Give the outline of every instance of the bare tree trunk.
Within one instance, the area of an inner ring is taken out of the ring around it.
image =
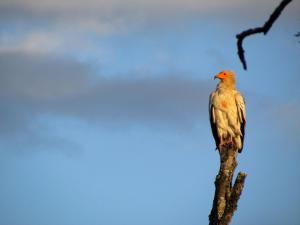
[[[235,210],[237,209],[237,204],[243,189],[246,176],[246,173],[239,172],[235,181],[234,185],[232,187],[232,181],[235,169],[237,165],[237,159],[238,151],[236,147],[229,143],[225,143],[219,151],[220,157],[220,163],[221,163],[218,175],[216,176],[215,185],[215,194],[212,208],[211,212],[209,216],[209,225],[228,225],[230,222]]]

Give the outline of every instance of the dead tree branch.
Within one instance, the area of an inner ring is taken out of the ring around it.
[[[299,32],[295,34],[295,37],[300,37],[300,32]],[[299,42],[300,44],[300,41]]]
[[[237,41],[238,55],[241,62],[243,66],[244,70],[247,70],[247,65],[244,53],[245,52],[242,45],[243,43],[244,38],[245,38],[248,36],[253,35],[258,33],[262,33],[265,35],[266,35],[274,23],[280,15],[284,9],[292,0],[282,0],[281,2],[273,12],[270,16],[269,18],[262,27],[258,27],[249,29],[244,31],[239,34],[236,35]]]
[[[209,216],[209,225],[227,225],[229,224],[234,213],[237,208],[237,204],[242,192],[244,185],[246,174],[241,172],[237,176],[234,184],[232,187],[232,181],[235,169],[237,165],[237,157],[238,151],[236,147],[229,144],[224,144],[219,151],[220,157],[220,169],[215,181],[215,194],[212,208],[211,212]]]

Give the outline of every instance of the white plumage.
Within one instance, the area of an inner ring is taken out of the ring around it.
[[[235,85],[235,74],[231,71],[223,71],[214,77],[221,80],[217,87],[215,91],[211,93],[209,101],[209,107],[210,121],[213,134],[215,139],[216,145],[218,149],[226,142],[226,143],[230,142],[236,146],[239,152],[241,152],[243,148],[243,144],[245,132],[246,116],[245,103],[243,98],[240,93],[236,90]]]

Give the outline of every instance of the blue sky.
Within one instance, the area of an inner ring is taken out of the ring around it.
[[[238,87],[245,97],[247,106],[247,125],[244,151],[239,157],[238,169],[248,174],[245,188],[232,224],[284,225],[299,225],[300,195],[298,189],[300,177],[300,154],[299,150],[300,120],[299,62],[300,54],[299,38],[293,36],[300,30],[299,1],[293,1],[276,22],[267,36],[258,35],[247,38],[244,44],[249,70],[244,72],[237,56],[235,35],[245,29],[262,25],[279,1],[250,1],[241,0],[215,1],[189,0],[159,1],[115,0],[111,1],[79,0],[70,1],[2,0],[0,4],[0,175],[0,225],[196,225],[207,224],[214,193],[214,181],[219,165],[218,155],[215,151],[208,118],[208,96],[218,83],[212,77],[218,72],[225,69],[235,70],[238,77]]]

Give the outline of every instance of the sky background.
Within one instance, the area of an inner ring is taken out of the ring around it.
[[[247,225],[300,225],[300,116],[300,49],[299,38],[294,36],[300,29],[300,2],[295,0],[288,6],[267,35],[257,35],[247,38],[244,43],[249,71],[243,71],[237,55],[235,34],[249,28],[263,25],[280,0],[229,0],[223,1],[183,0],[84,0],[0,0],[0,225],[207,225],[214,193],[214,181],[219,165],[219,158],[210,129],[208,117],[208,98],[218,82],[213,80],[214,75],[225,68],[237,72],[238,87],[245,97],[247,106],[247,123],[244,151],[239,157],[238,170],[248,173],[245,187],[232,223]]]

